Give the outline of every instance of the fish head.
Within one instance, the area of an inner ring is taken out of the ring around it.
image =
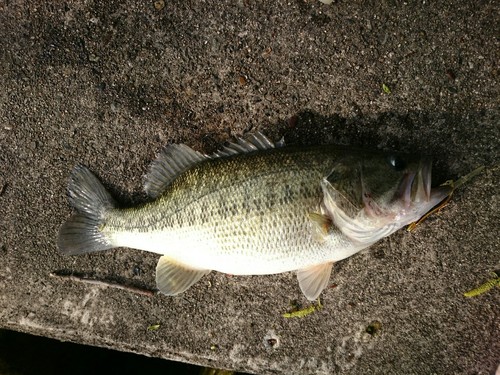
[[[370,244],[419,219],[449,195],[452,190],[450,186],[431,187],[432,169],[431,159],[397,154],[369,153],[359,153],[351,156],[347,156],[335,164],[330,174],[323,180],[322,185],[324,197],[321,210],[328,215],[336,226],[350,238],[364,244]]]

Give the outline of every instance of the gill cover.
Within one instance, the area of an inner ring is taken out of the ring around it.
[[[431,161],[424,159],[420,160],[407,156],[402,156],[378,154],[369,154],[364,156],[348,156],[336,163],[332,171],[321,183],[323,194],[322,210],[330,217],[333,223],[343,234],[360,247],[366,247],[393,233],[402,227],[417,220],[449,194],[449,189],[438,188],[431,190]]]

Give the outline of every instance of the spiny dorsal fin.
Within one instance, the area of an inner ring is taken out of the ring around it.
[[[276,145],[264,135],[259,132],[254,133],[246,134],[245,138],[238,138],[236,143],[230,143],[221,150],[215,153],[212,157],[225,157],[239,154],[252,152],[260,150],[265,150],[283,146],[284,142],[280,141],[278,145]]]
[[[165,147],[157,158],[152,164],[149,172],[146,176],[145,183],[145,190],[147,194],[153,198],[155,198],[162,194],[168,185],[180,174],[184,172],[194,165],[208,158],[208,156],[194,150],[183,144],[176,144]]]
[[[176,144],[165,147],[160,153],[156,160],[151,165],[150,170],[145,179],[145,191],[150,197],[155,198],[161,195],[177,176],[204,160],[212,158],[227,157],[235,155],[280,147],[284,145],[283,139],[276,145],[260,132],[245,135],[245,139],[241,138],[237,138],[237,143],[230,143],[221,150],[210,156],[205,155],[192,149],[184,144]]]

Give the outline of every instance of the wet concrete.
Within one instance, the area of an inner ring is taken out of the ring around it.
[[[441,373],[492,374],[500,362],[499,288],[467,300],[462,293],[488,280],[488,272],[500,268],[498,241],[499,122],[498,109],[498,6],[494,1],[424,2],[337,2],[329,6],[313,0],[261,2],[241,1],[109,1],[73,1],[53,4],[22,1],[0,2],[0,260],[0,327],[75,342],[187,362],[262,374]],[[231,277],[213,272],[180,297],[149,296],[49,276],[56,271],[143,287],[154,287],[155,255],[124,249],[78,257],[61,257],[56,250],[57,229],[70,214],[65,192],[69,172],[78,161],[90,167],[123,205],[145,201],[141,179],[158,150],[168,142],[182,142],[204,152],[212,152],[229,138],[257,129],[276,140],[283,136],[288,144],[331,143],[434,154],[439,180],[458,177],[483,164],[487,170],[456,193],[450,205],[411,233],[400,231],[364,253],[337,264],[323,298],[323,309],[302,319],[283,319],[293,300],[306,306],[293,273],[271,276]],[[159,323],[157,331],[147,328]]]

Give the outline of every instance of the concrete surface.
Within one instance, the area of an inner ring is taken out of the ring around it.
[[[494,1],[338,1],[329,6],[313,0],[267,1],[94,1],[42,2],[6,0],[0,2],[0,250],[0,326],[43,336],[177,360],[261,374],[492,374],[500,362],[499,289],[469,300],[461,294],[489,279],[488,272],[500,268],[498,237],[499,208],[498,3]],[[49,277],[52,271],[68,272],[145,287],[154,287],[155,255],[124,249],[78,257],[60,257],[55,244],[58,228],[71,213],[65,194],[69,172],[78,161],[92,168],[123,205],[144,201],[140,180],[159,149],[168,142],[184,142],[203,152],[213,152],[222,142],[255,128],[277,140],[283,135],[288,143],[340,143],[374,148],[419,151],[435,155],[440,181],[465,174],[484,164],[487,170],[457,193],[448,207],[428,220],[414,234],[401,231],[366,252],[335,265],[330,288],[322,295],[324,309],[302,319],[283,319],[292,300],[306,305],[293,274],[257,277],[230,277],[214,272],[178,298],[141,296],[127,291]],[[149,331],[147,326],[161,324],[159,330]]]

